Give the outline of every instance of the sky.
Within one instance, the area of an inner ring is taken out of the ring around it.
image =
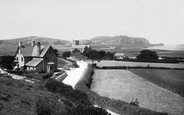
[[[67,40],[78,39],[89,39],[98,36],[109,36],[124,35],[132,37],[142,37],[148,39],[152,43],[177,44],[184,44],[184,24],[184,0],[0,0],[0,39],[7,39],[23,37],[30,36],[39,36],[55,38]]]

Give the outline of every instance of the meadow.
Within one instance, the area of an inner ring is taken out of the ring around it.
[[[135,74],[143,78],[160,86],[167,89],[179,94],[184,97],[184,71],[182,70],[171,70],[155,69],[130,69],[128,70]]]
[[[127,70],[95,70],[95,72],[93,78],[93,82],[91,86],[91,90],[97,93],[101,96],[109,97],[109,98],[126,101],[127,102],[131,102],[132,98],[138,98],[140,107],[147,108],[156,111],[162,112],[166,112],[172,115],[172,114],[183,115],[184,113],[184,97],[182,97],[166,89],[160,87],[138,76]]]
[[[98,64],[96,65],[100,67],[107,66],[120,66],[135,67],[149,67],[147,66],[152,67],[158,67],[173,68],[184,68],[184,63],[172,64],[174,63],[155,63],[141,62],[135,62],[121,61],[117,61],[111,60],[113,61],[107,60],[103,60],[99,62],[95,62]]]

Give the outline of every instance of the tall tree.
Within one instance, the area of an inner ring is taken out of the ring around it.
[[[84,49],[83,54],[84,55],[86,56],[88,52],[92,50],[91,46],[88,47],[87,45]]]

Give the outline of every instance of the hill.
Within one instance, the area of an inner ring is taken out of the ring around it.
[[[103,46],[101,45],[112,46],[133,46],[146,47],[157,46],[161,46],[165,45],[161,43],[159,44],[151,44],[146,38],[132,37],[130,37],[121,35],[119,36],[99,36],[86,40],[80,40],[80,44],[87,45],[94,45],[94,46],[98,45]],[[41,42],[41,44],[61,45],[66,46],[71,46],[71,41],[64,40],[51,38],[45,37],[33,36],[30,36],[26,37],[18,38],[6,40],[0,40],[0,45],[4,45],[17,46],[19,41],[21,41],[25,44],[23,45],[27,45],[31,44],[32,41]]]
[[[6,40],[0,40],[0,45],[6,45],[13,46],[17,46],[19,41],[21,41],[25,44],[23,45],[30,45],[32,41],[34,41],[38,42],[38,41],[45,45],[45,44],[58,45],[64,45],[68,43],[70,41],[64,40],[51,38],[45,37],[33,36],[30,36],[26,37],[18,38]]]
[[[134,37],[130,37],[121,35],[119,36],[99,36],[92,38],[91,39],[93,45],[117,45],[123,47],[130,46],[134,46],[145,47],[158,46],[163,45],[162,43],[158,44],[151,44],[146,38]]]

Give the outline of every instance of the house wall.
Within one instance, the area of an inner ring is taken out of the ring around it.
[[[43,66],[44,71],[48,70],[47,69],[47,63],[52,62],[54,62],[53,69],[55,72],[57,69],[57,56],[54,52],[52,48],[50,47],[46,53],[43,59],[43,63],[44,61]]]
[[[19,48],[18,51],[15,57],[17,59],[18,63],[18,68],[20,68],[24,66],[25,65],[25,61],[24,57],[21,52]]]
[[[43,70],[43,61],[36,66],[36,71],[38,72],[42,72]]]

